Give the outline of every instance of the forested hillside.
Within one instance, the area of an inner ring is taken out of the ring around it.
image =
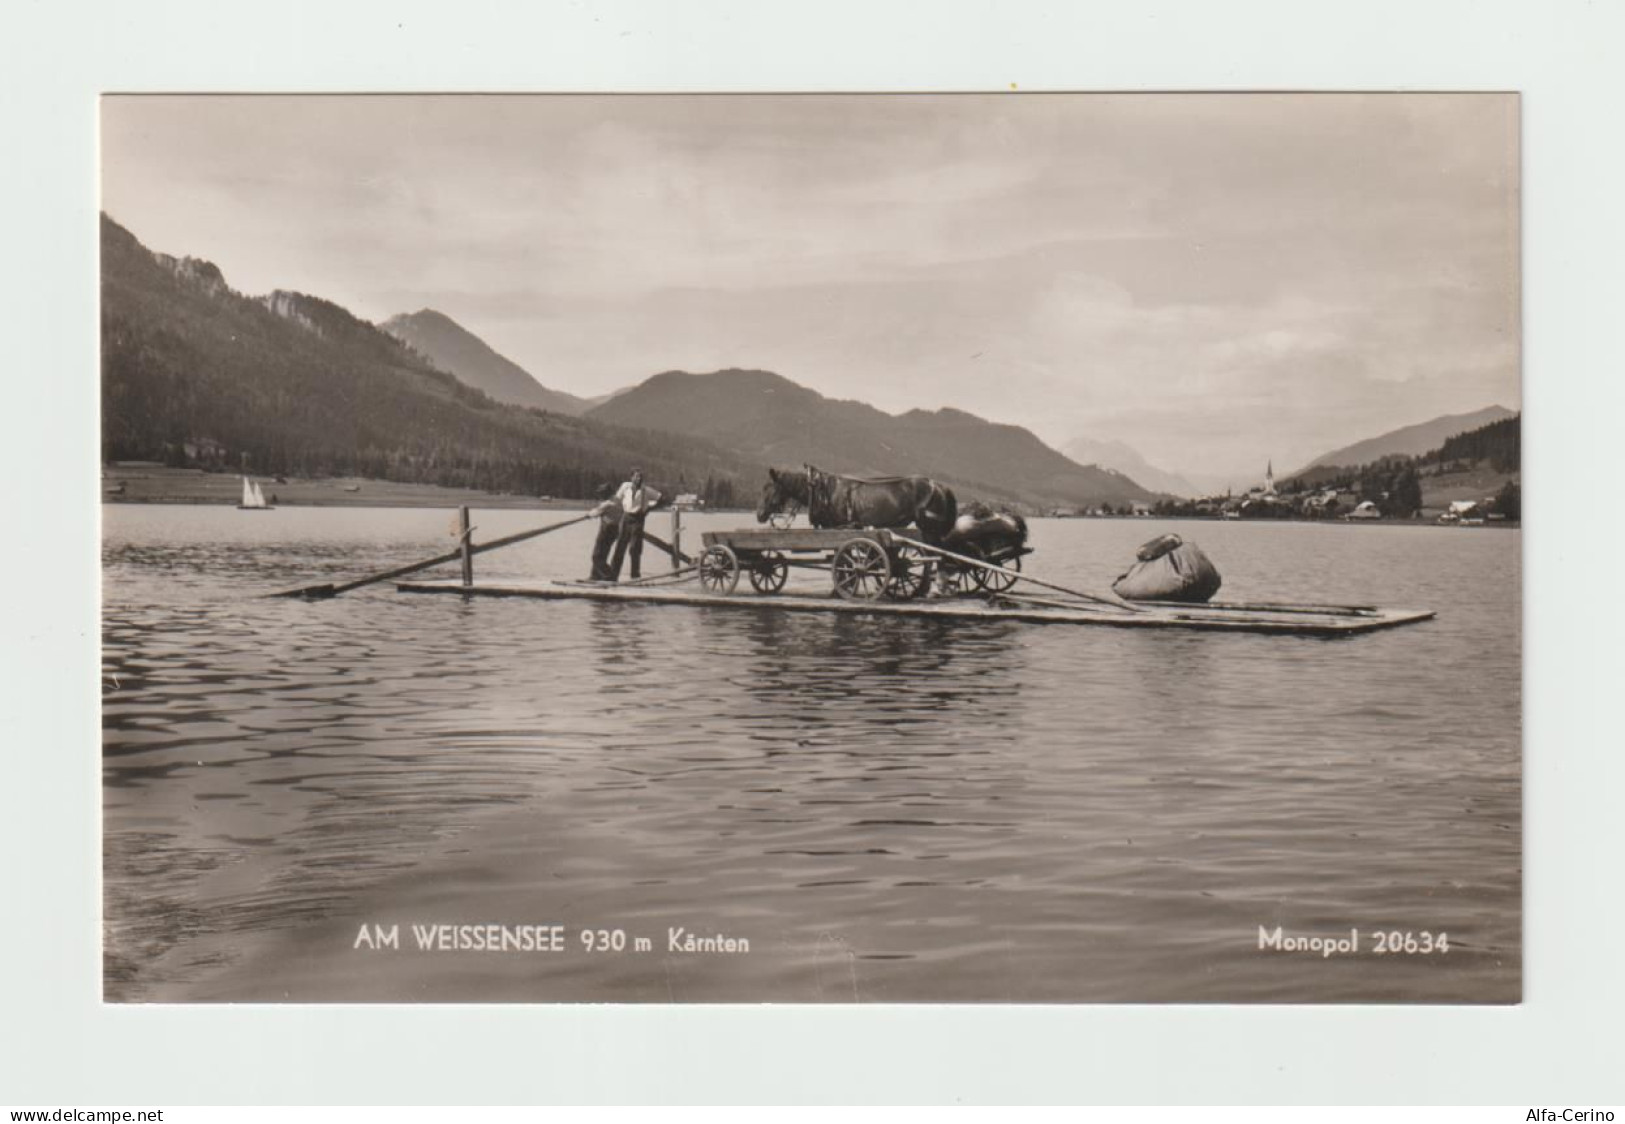
[[[1471,462],[1484,461],[1497,472],[1518,472],[1521,464],[1521,414],[1449,438],[1436,450],[1421,459],[1426,463],[1448,465],[1457,462]]]
[[[1440,416],[1424,422],[1404,427],[1319,456],[1311,461],[1307,470],[1322,467],[1350,467],[1373,463],[1392,456],[1419,457],[1437,449],[1447,438],[1513,417],[1514,412],[1497,405],[1466,414]]]
[[[500,404],[436,368],[392,337],[328,301],[294,292],[253,299],[233,291],[213,264],[152,253],[115,221],[102,216],[103,459],[145,459],[228,470],[313,476],[349,475],[528,494],[585,497],[603,482],[621,479],[635,460],[656,484],[686,486],[724,504],[755,484],[762,466],[681,434],[632,429]]]
[[[1335,492],[1348,494],[1351,501],[1372,501],[1386,515],[1408,517],[1420,510],[1441,508],[1455,500],[1488,498],[1487,493],[1497,496],[1496,509],[1515,519],[1520,517],[1521,415],[1514,415],[1462,433],[1450,435],[1437,447],[1419,456],[1386,456],[1358,466],[1325,465],[1306,470],[1281,484],[1280,492],[1289,500],[1311,493]]]

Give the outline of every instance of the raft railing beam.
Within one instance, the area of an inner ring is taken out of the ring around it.
[[[680,565],[689,565],[695,562],[693,558],[683,553],[672,543],[667,542],[649,531],[644,530],[643,535],[644,541],[658,549],[671,554]]]
[[[508,536],[480,545],[474,545],[466,540],[457,550],[422,561],[343,583],[324,583],[268,594],[264,596],[279,598],[300,597],[314,599],[326,599],[371,584],[409,575],[425,569],[459,560],[463,557],[465,544],[470,556],[511,545],[587,521],[593,516],[587,514],[568,520]]]
[[[987,571],[1003,575],[1017,580],[1130,612],[1145,613],[1145,609],[1113,596],[1109,597],[1073,589],[1026,575],[1020,571],[1008,569],[965,555],[946,550],[891,531],[890,535],[893,540]]]

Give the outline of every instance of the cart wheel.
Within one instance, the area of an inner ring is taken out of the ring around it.
[[[770,594],[779,592],[787,582],[788,565],[783,555],[775,551],[765,551],[751,560],[748,572],[749,582],[758,593]]]
[[[985,572],[980,566],[955,563],[953,567],[956,572],[954,585],[958,593],[968,595],[983,591]],[[958,547],[960,553],[970,559],[982,562],[986,557],[979,547],[972,543]]]
[[[874,600],[886,592],[890,579],[890,563],[885,551],[877,541],[865,538],[856,538],[841,545],[835,553],[832,564],[833,583],[836,593],[842,598],[852,600]]]
[[[947,560],[942,560],[937,563],[936,580],[938,595],[942,597],[960,597],[973,592],[978,586],[975,570]]]
[[[891,558],[892,576],[887,587],[887,594],[896,600],[911,600],[925,596],[930,591],[934,561],[916,547],[906,544],[895,544]]]
[[[1017,578],[1014,574],[1002,574],[979,568],[976,572],[975,580],[978,587],[990,593],[1003,593],[1016,584]],[[1019,554],[1002,563],[992,563],[1000,565],[1005,569],[1020,572],[1021,562]]]
[[[731,594],[737,585],[740,572],[740,565],[734,552],[727,545],[714,545],[707,548],[699,559],[698,572],[702,588],[709,592],[725,596]]]

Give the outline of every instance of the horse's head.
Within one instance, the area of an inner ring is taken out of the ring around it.
[[[761,500],[755,514],[759,523],[765,523],[774,515],[782,512],[796,502],[792,481],[792,475],[788,473],[782,474],[775,469],[768,468],[769,481],[763,486]]]

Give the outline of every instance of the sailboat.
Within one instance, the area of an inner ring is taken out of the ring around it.
[[[242,481],[243,486],[242,499],[237,506],[239,510],[275,510],[272,506],[268,504],[258,484],[243,476]]]

